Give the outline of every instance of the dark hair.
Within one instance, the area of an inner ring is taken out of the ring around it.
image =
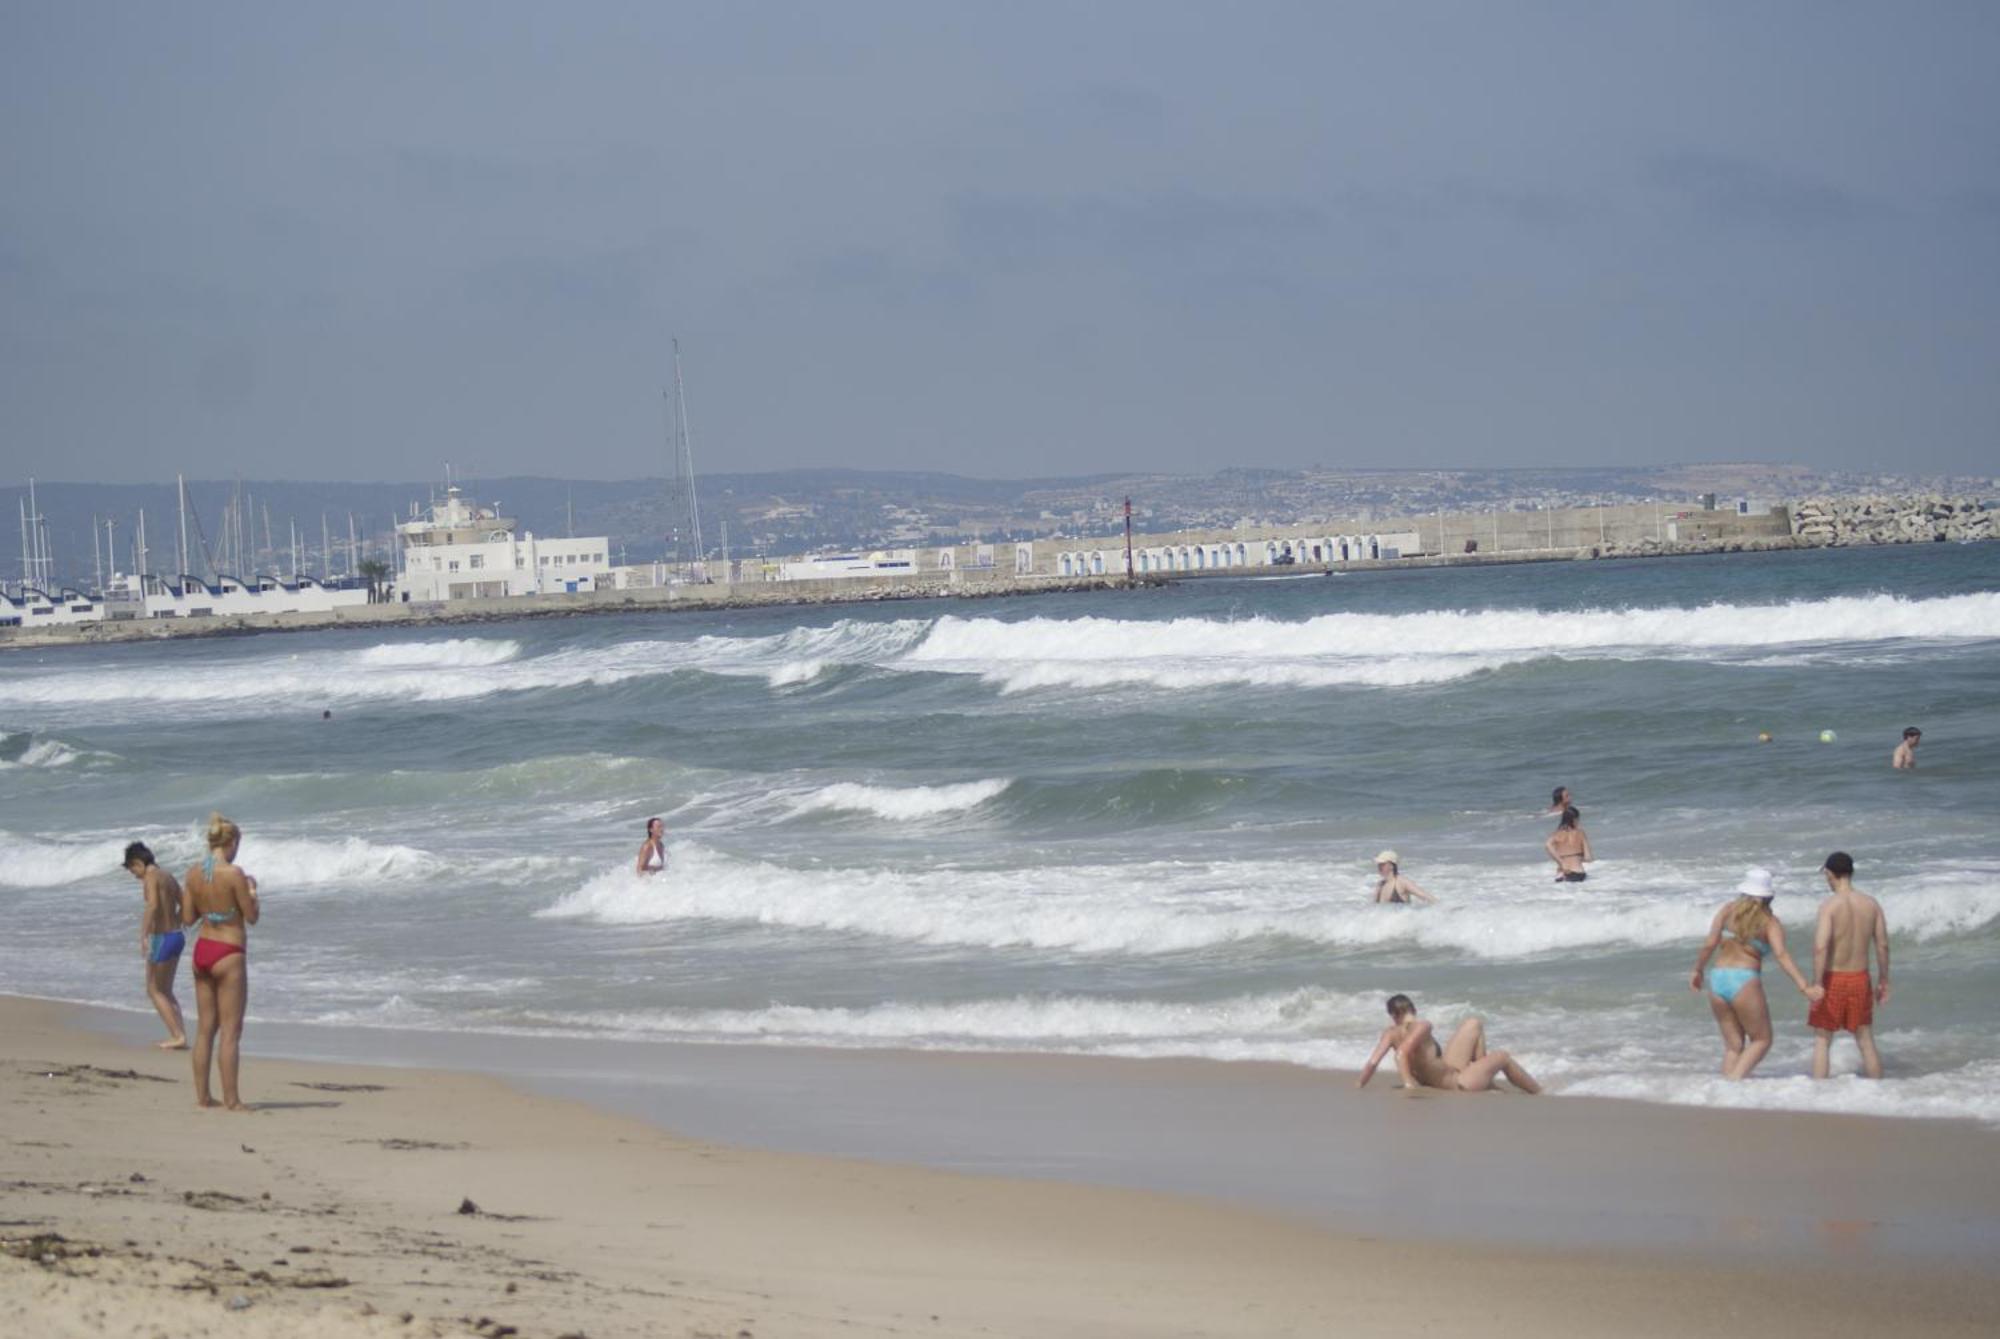
[[[1558,786],[1553,789],[1551,800],[1551,805],[1566,805],[1570,788],[1563,786]]]
[[[1822,867],[1826,871],[1840,877],[1851,877],[1855,868],[1852,856],[1844,851],[1836,851],[1827,857]]]
[[[663,819],[656,816],[650,818],[646,821],[645,828],[646,833],[650,836],[650,832],[651,826],[655,823],[663,823]]]
[[[1574,828],[1580,818],[1580,811],[1575,806],[1571,805],[1565,807],[1562,813],[1559,828]]]
[[[135,858],[150,867],[156,863],[155,858],[149,847],[142,842],[134,841],[125,848],[122,865],[128,867]]]
[[[1918,727],[1912,726],[1906,728],[1903,732],[1903,738],[1908,739],[1921,737],[1922,732]]]
[[[1399,993],[1390,997],[1386,1003],[1387,1010],[1392,1019],[1398,1020],[1405,1015],[1413,1015],[1416,1011],[1414,1004],[1407,995]]]

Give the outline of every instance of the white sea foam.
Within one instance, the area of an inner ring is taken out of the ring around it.
[[[917,820],[972,809],[1002,794],[1013,783],[1003,778],[932,786],[892,787],[846,782],[832,784],[811,792],[796,803],[793,813],[801,814],[830,811],[864,812],[894,822]]]
[[[807,682],[831,664],[874,663],[897,655],[923,635],[925,623],[844,621],[828,627],[800,628],[764,637],[702,637],[689,640],[642,640],[595,647],[570,647],[526,658],[515,641],[470,639],[384,644],[356,651],[322,650],[188,662],[165,674],[153,665],[21,674],[0,679],[0,708],[28,712],[86,708],[94,720],[118,714],[143,718],[167,704],[185,713],[233,716],[318,709],[324,705],[461,701],[507,692],[605,686],[689,670],[762,679],[776,688]]]
[[[568,860],[549,856],[492,856],[451,860],[432,852],[403,844],[371,842],[357,837],[330,839],[262,835],[253,831],[246,839],[238,861],[268,892],[334,889],[361,894],[428,882],[450,871],[499,879],[551,875],[570,867]],[[56,839],[0,833],[0,888],[55,888],[99,882],[114,890],[122,890],[120,866],[126,841],[146,841],[161,865],[178,873],[200,859],[203,845],[193,831],[151,828],[89,838]]]
[[[455,638],[439,641],[388,643],[365,649],[355,655],[355,660],[363,666],[373,668],[439,668],[482,667],[509,662],[519,657],[521,648],[516,641]]]
[[[1555,953],[1699,943],[1721,898],[1707,890],[1723,886],[1720,875],[1665,871],[1668,881],[1640,887],[1612,872],[1585,886],[1551,885],[1539,866],[1460,870],[1441,865],[1430,887],[1477,889],[1430,908],[1366,905],[1361,890],[1330,897],[1321,864],[1301,860],[1160,861],[1002,870],[810,867],[739,859],[690,842],[674,845],[672,879],[665,885],[619,868],[592,878],[537,914],[613,925],[716,920],[938,945],[1146,955],[1180,953],[1281,937],[1338,948],[1473,961],[1509,961]],[[1876,888],[1899,935],[1921,942],[1977,932],[2000,920],[2000,885],[1956,872],[1936,871]],[[1812,915],[1810,899],[1780,897],[1779,913],[1801,924]]]
[[[593,1011],[547,1018],[546,1022],[636,1037],[715,1041],[758,1040],[784,1044],[941,1047],[1082,1052],[1211,1054],[1214,1048],[1251,1043],[1265,1049],[1285,1043],[1351,1045],[1380,1031],[1383,1003],[1379,995],[1311,988],[1209,1001],[1174,1002],[1080,996],[1020,996],[937,1003],[888,1001],[862,1008],[821,1008],[776,1004],[760,1009]]]
[[[903,668],[975,674],[1011,692],[1054,686],[1103,687],[1120,683],[1190,689],[1231,683],[1314,687],[1344,684],[1390,686],[1443,682],[1538,658],[1699,658],[1725,661],[1777,647],[2000,638],[2000,594],[1987,592],[1914,600],[1890,595],[1848,596],[1780,604],[1553,611],[1513,609],[1382,614],[1336,613],[1299,621],[1188,619],[1144,621],[1092,617],[1012,619],[946,617],[896,663]]]
[[[0,732],[0,769],[61,768],[91,756],[54,738],[39,738],[32,735]]]

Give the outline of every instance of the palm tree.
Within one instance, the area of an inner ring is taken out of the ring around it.
[[[388,563],[378,558],[369,558],[361,561],[358,565],[358,573],[369,582],[369,603],[386,601],[387,596],[387,588],[391,570]]]

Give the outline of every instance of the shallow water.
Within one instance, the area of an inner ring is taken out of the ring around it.
[[[1556,1090],[1674,1101],[2000,1119],[2000,710],[2000,544],[1392,573],[1290,581],[1215,580],[1127,594],[498,624],[471,634],[350,631],[0,656],[0,898],[15,933],[0,990],[133,1006],[136,886],[115,867],[122,842],[137,836],[183,867],[212,806],[242,821],[268,914],[255,933],[255,1016],[311,1023],[657,1038],[1266,1058],[1351,1067],[1367,1054],[1389,990],[1409,991],[1441,1021],[1470,1010]],[[1794,949],[1808,957],[1819,860],[1848,848],[1895,929],[1896,997],[1878,1020],[1890,1080],[1811,1085],[1802,1001],[1772,969],[1780,1041],[1756,1083],[1724,1086],[1707,1006],[1685,983],[1702,930],[1748,863],[1775,868]],[[1599,860],[1587,885],[1551,882],[1538,813],[1557,781],[1576,789]],[[1441,907],[1369,906],[1370,856],[1390,845]],[[669,823],[674,871],[653,882],[629,874],[646,815]],[[1927,731],[1917,773],[1891,773],[1888,752],[1910,722]]]

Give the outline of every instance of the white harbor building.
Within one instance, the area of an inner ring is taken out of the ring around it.
[[[443,500],[430,503],[428,519],[413,519],[396,527],[401,559],[394,583],[395,599],[405,603],[494,598],[533,594],[586,592],[612,585],[608,536],[540,539],[531,532],[516,535],[516,520],[464,499],[456,486],[448,486]]]

